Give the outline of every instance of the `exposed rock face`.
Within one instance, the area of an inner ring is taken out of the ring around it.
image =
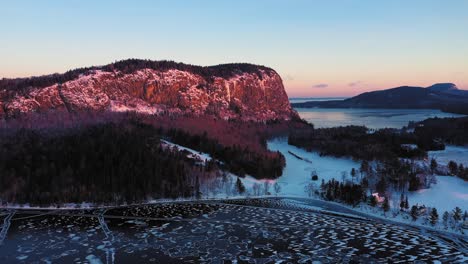
[[[11,89],[7,87],[0,91],[0,116],[13,116],[33,112],[41,112],[53,110],[60,110],[72,112],[85,111],[134,111],[152,114],[164,113],[181,114],[210,114],[225,119],[235,119],[261,121],[277,119],[288,120],[298,115],[291,107],[280,77],[274,70],[261,66],[254,72],[236,70],[227,77],[201,75],[189,70],[141,68],[131,72],[116,69],[110,70],[104,66],[92,68],[70,80],[43,87],[28,86],[21,89]],[[222,65],[209,68],[222,67],[227,67]]]

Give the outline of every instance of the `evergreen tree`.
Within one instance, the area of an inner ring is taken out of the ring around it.
[[[245,193],[246,190],[244,185],[240,179],[241,178],[237,177],[236,185],[236,189],[239,194],[241,194]]]
[[[453,219],[457,222],[459,222],[462,218],[462,210],[458,207],[456,207],[453,211]]]
[[[354,168],[352,168],[350,172],[352,179],[353,184],[354,182],[354,177],[355,179],[357,172],[356,174],[356,169]]]
[[[438,165],[437,161],[433,158],[431,160],[430,167],[432,174],[434,174],[438,166]]]
[[[369,198],[369,205],[373,207],[375,207],[377,204],[377,199],[374,195],[370,195]]]
[[[414,204],[411,208],[410,214],[414,222],[415,221],[418,219],[419,215],[419,211],[417,206],[415,205]]]
[[[448,225],[449,214],[446,210],[443,214],[442,218],[443,222],[444,228],[447,229]]]
[[[195,191],[196,199],[201,199],[202,195],[202,194],[200,190],[200,183],[198,175],[196,177],[195,187]]]
[[[411,173],[409,176],[409,184],[408,191],[415,191],[419,190],[421,184],[418,177],[417,178],[415,173]]]
[[[382,195],[385,194],[385,193],[387,189],[387,184],[384,176],[381,176],[379,181],[378,182],[376,186],[377,192]]]
[[[436,208],[432,208],[429,218],[431,225],[433,225],[434,226],[438,221],[439,216]]]
[[[405,207],[405,201],[403,193],[401,193],[400,200],[400,209],[402,212]]]
[[[383,202],[382,207],[384,211],[384,212],[388,212],[390,208],[389,202],[387,198],[388,197],[385,197]]]
[[[457,163],[451,160],[450,162],[449,160],[448,167],[451,175],[457,175],[458,171],[458,167]]]
[[[409,208],[408,195],[407,197],[406,195],[405,199],[405,203],[404,207],[407,211]]]
[[[360,167],[361,177],[363,173],[364,175],[364,173],[367,174],[369,170],[369,164],[367,160],[363,160]]]

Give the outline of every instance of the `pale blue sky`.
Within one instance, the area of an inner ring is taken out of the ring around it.
[[[72,68],[94,65],[99,65],[126,58],[167,59],[201,65],[209,65],[232,62],[247,62],[269,66],[277,70],[283,78],[289,96],[319,96],[352,95],[368,90],[387,88],[400,85],[429,85],[435,82],[455,82],[461,88],[468,89],[468,1],[462,0],[439,1],[419,0],[406,1],[336,0],[322,1],[302,0],[242,0],[233,1],[185,0],[136,1],[44,0],[0,0],[0,77],[17,77],[62,72]]]

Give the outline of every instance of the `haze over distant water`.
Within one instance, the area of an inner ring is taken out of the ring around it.
[[[465,115],[446,113],[439,110],[427,109],[366,109],[328,108],[295,108],[302,119],[314,124],[316,128],[356,125],[363,125],[373,129],[386,128],[401,128],[407,125],[409,121],[421,121],[428,118],[437,117],[441,118],[448,117],[461,117]]]
[[[289,99],[290,103],[299,103],[311,101],[326,101],[343,100],[349,98],[347,97],[290,97]]]

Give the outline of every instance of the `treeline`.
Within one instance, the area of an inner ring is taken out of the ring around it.
[[[260,179],[268,178],[273,179],[282,175],[282,171],[285,165],[285,160],[281,153],[269,151],[267,147],[267,138],[287,135],[288,131],[299,129],[307,125],[294,121],[277,121],[266,124],[251,122],[246,122],[233,120],[227,121],[218,119],[208,116],[200,116],[196,118],[190,117],[177,117],[171,118],[165,117],[149,118],[142,116],[141,120],[145,123],[161,129],[161,133],[173,142],[193,149],[199,151],[205,152],[224,163],[224,168],[236,174],[241,175],[248,174],[255,178]]]
[[[366,187],[361,184],[356,184],[348,182],[343,183],[338,181],[334,179],[332,179],[327,182],[326,183],[323,179],[320,188],[320,195],[325,199],[331,201],[338,201],[346,203],[354,206],[358,204],[363,201],[366,201]]]
[[[450,113],[454,113],[468,115],[468,105],[466,104],[462,104],[458,103],[458,104],[445,105],[440,107],[440,110],[446,112]]]
[[[393,129],[381,129],[371,133],[363,126],[348,126],[344,127],[339,127],[315,129],[311,128],[299,129],[291,132],[288,138],[288,143],[295,146],[303,148],[309,151],[316,150],[322,155],[329,155],[339,157],[347,156],[360,160],[386,160],[397,159],[398,157],[409,158],[423,158],[428,154],[420,148],[409,148],[402,146],[405,144],[416,144],[420,143],[416,137],[410,133],[398,133]]]
[[[208,137],[206,132],[201,135],[193,135],[182,130],[174,129],[170,129],[166,134],[173,142],[199,151],[208,153],[214,158],[223,162],[224,167],[233,173],[243,177],[247,174],[259,179],[266,178],[274,179],[282,175],[283,169],[285,165],[285,158],[280,152],[270,152],[266,151],[262,153],[249,149],[248,147],[235,144],[231,146],[221,145],[217,140],[209,138]]]
[[[184,154],[161,146],[158,133],[154,127],[138,123],[127,123],[115,123],[99,124],[52,136],[32,130],[22,130],[12,135],[0,138],[0,197],[3,202],[29,203],[41,205],[55,203],[92,201],[93,202],[114,202],[118,203],[140,201],[148,198],[169,197],[185,197],[194,196],[199,179],[210,175],[210,170],[215,170],[216,166],[205,166],[197,165]]]
[[[423,121],[415,123],[412,123],[409,125],[415,129],[414,134],[422,140],[428,141],[434,139],[438,139],[449,144],[460,145],[468,145],[468,117],[463,117],[461,118],[433,118],[427,119]]]
[[[458,177],[466,181],[468,181],[468,167],[464,167],[464,166],[462,163],[458,164],[454,161],[449,161],[449,163],[447,165],[450,174]]]
[[[0,137],[11,135],[24,128],[50,135],[60,135],[63,131],[83,129],[89,126],[106,123],[126,123],[130,122],[144,124],[154,128],[154,133],[178,144],[206,153],[223,162],[224,168],[239,175],[248,174],[256,178],[276,178],[280,176],[285,165],[284,157],[279,152],[272,152],[267,149],[266,142],[269,137],[285,135],[288,131],[305,126],[301,123],[277,121],[265,124],[250,122],[220,120],[211,116],[200,116],[196,117],[190,116],[155,116],[132,113],[105,113],[101,114],[91,113],[62,114],[54,113],[38,114],[24,116],[16,119],[6,120],[0,120]]]
[[[135,59],[128,59],[119,61],[103,66],[96,66],[76,69],[68,71],[62,74],[54,74],[27,78],[5,79],[0,80],[0,90],[6,89],[11,90],[19,90],[30,87],[37,87],[41,88],[53,85],[57,83],[63,83],[77,78],[82,74],[86,74],[92,70],[100,70],[108,72],[118,71],[129,74],[142,69],[152,69],[160,71],[167,71],[173,69],[189,72],[200,75],[209,81],[214,77],[228,78],[240,73],[244,72],[257,74],[259,78],[262,78],[261,70],[272,72],[273,70],[267,67],[243,63],[224,64],[220,65],[204,67],[164,60],[158,61]]]
[[[43,204],[84,201],[121,203],[161,197],[184,197],[198,195],[197,187],[206,179],[209,181],[218,175],[220,169],[228,170],[241,176],[247,174],[257,178],[276,178],[280,176],[285,165],[284,157],[280,153],[268,151],[266,141],[269,135],[278,135],[298,126],[282,122],[268,125],[245,122],[234,122],[219,120],[206,116],[195,119],[191,117],[146,116],[133,113],[105,114],[100,115],[88,113],[71,115],[54,113],[29,116],[12,120],[0,121],[0,201]],[[221,163],[210,162],[204,166],[186,158],[187,153],[182,153],[166,147],[160,147],[159,138],[164,138],[175,143],[208,153]]]

